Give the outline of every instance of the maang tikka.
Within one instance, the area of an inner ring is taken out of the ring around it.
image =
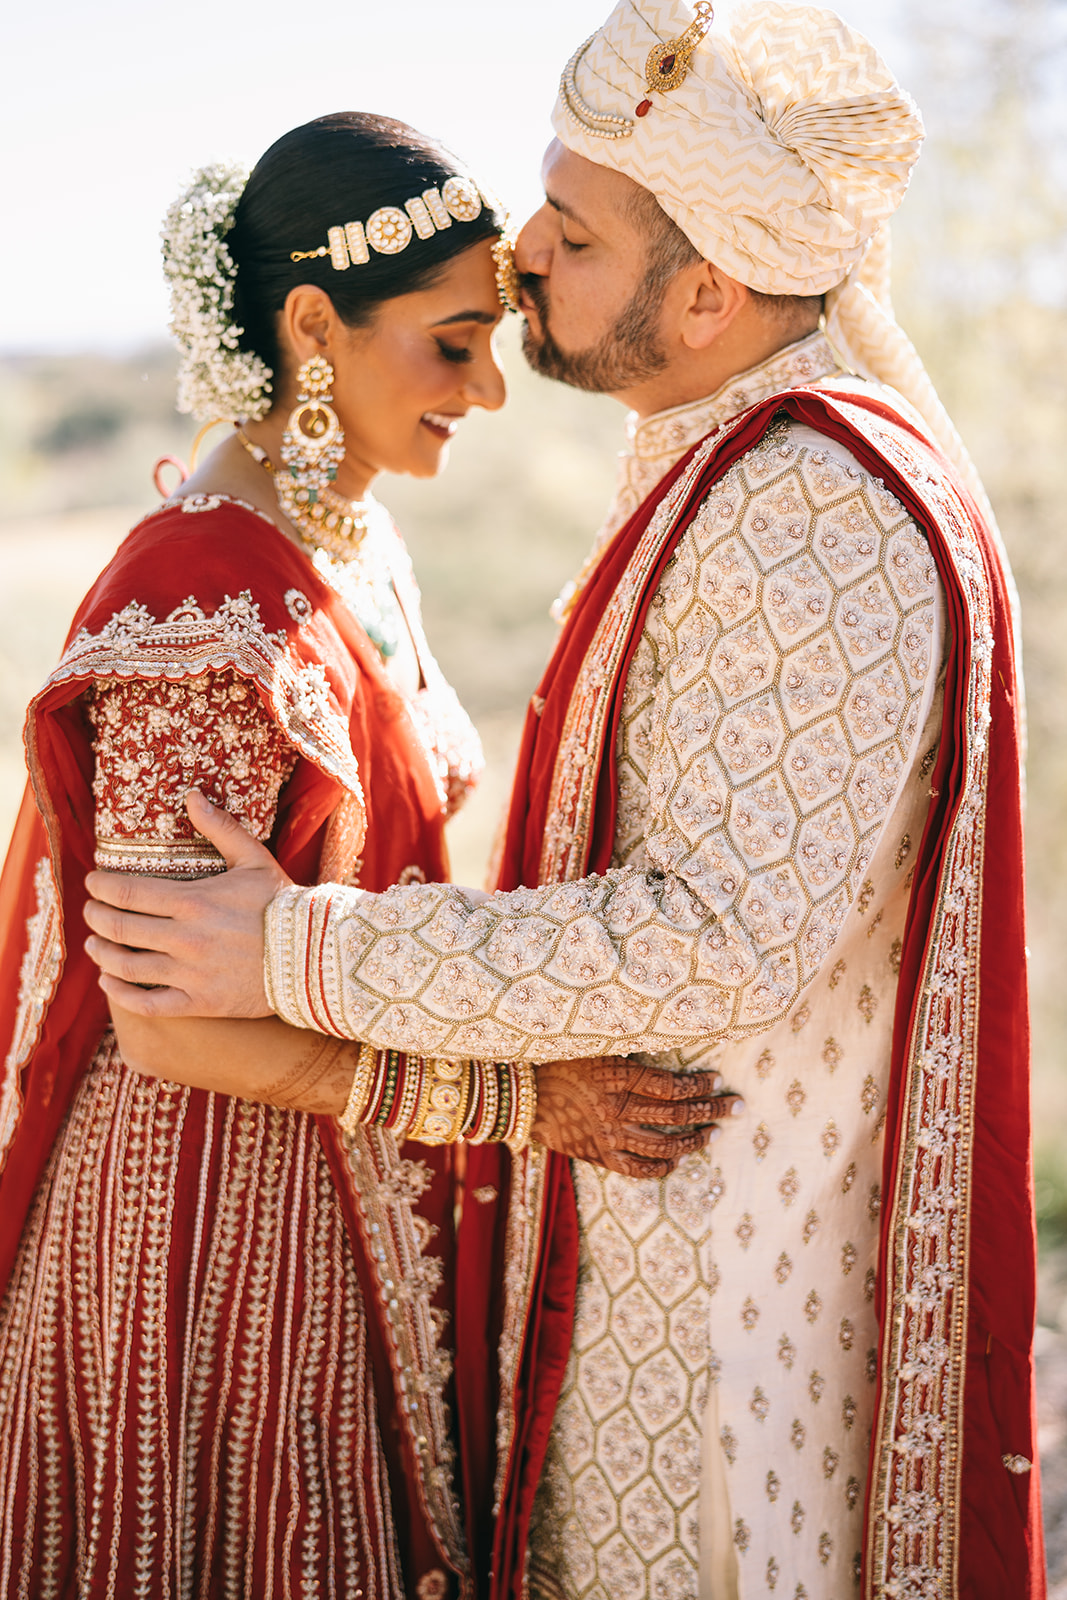
[[[289,415],[280,451],[284,470],[274,475],[275,490],[282,508],[308,542],[342,555],[351,554],[365,532],[366,522],[332,486],[345,453],[344,435],[337,414],[331,405],[334,371],[327,358],[317,354],[301,365],[297,374],[298,393],[296,405]]]

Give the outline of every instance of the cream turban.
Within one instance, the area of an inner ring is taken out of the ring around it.
[[[730,8],[728,26],[715,24],[696,45],[684,80],[673,90],[647,92],[644,66],[653,47],[680,39],[694,19],[692,9],[678,0],[620,0],[600,30],[577,52],[564,74],[552,124],[564,145],[595,163],[616,169],[649,191],[705,258],[756,291],[780,295],[827,295],[827,332],[846,362],[862,374],[893,386],[910,402],[985,501],[975,470],[916,352],[894,319],[889,298],[888,220],[903,198],[924,137],[920,113],[869,42],[829,11],[766,0],[746,0]],[[634,113],[647,96],[652,106],[643,117]]]

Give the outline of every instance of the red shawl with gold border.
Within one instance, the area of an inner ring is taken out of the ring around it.
[[[412,719],[361,627],[300,551],[251,508],[223,499],[162,509],[133,530],[78,611],[60,665],[30,707],[25,731],[31,780],[0,884],[0,1033],[6,1058],[0,1086],[0,1283],[6,1284],[32,1198],[74,1090],[109,1019],[84,943],[84,875],[92,868],[94,847],[93,752],[80,698],[94,678],[163,678],[176,682],[213,670],[232,671],[249,682],[300,758],[281,794],[270,847],[296,882],[317,882],[347,871],[358,854],[360,883],[381,890],[414,866],[430,880],[448,877],[442,798]],[[458,1238],[453,1223],[458,1181],[449,1152],[396,1144],[392,1136],[365,1129],[349,1147],[330,1118],[320,1118],[319,1134],[335,1176],[363,1291],[399,1543],[411,1592],[475,1594],[475,1573],[488,1565],[492,1414],[496,1402],[486,1258],[494,1253],[495,1207],[468,1206]],[[500,1186],[500,1151],[473,1148],[466,1170],[469,1186]],[[453,1381],[437,1347],[443,1320],[457,1320],[460,1353]],[[415,1159],[433,1174],[425,1193],[406,1180]]]
[[[867,1495],[863,1590],[866,1597],[939,1595],[945,1600],[1032,1600],[1045,1594],[1031,1357],[1035,1296],[1020,771],[1020,704],[1008,578],[995,535],[943,456],[923,433],[865,392],[799,390],[774,395],[691,449],[608,545],[572,611],[526,720],[499,886],[559,882],[608,869],[613,845],[616,797],[615,747],[626,677],[652,596],[686,526],[714,484],[785,414],[840,442],[899,499],[927,535],[944,588],[951,639],[942,737],[931,787],[934,798],[916,868],[899,984],[888,1102],[879,1271],[879,1373]],[[512,1207],[504,1344],[495,1594],[518,1600],[532,1504],[570,1345],[578,1221],[567,1162],[543,1152],[527,1156],[520,1180],[523,1208]]]

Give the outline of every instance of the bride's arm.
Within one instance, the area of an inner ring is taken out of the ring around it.
[[[721,1094],[713,1073],[678,1074],[613,1058],[548,1062],[535,1068],[537,1102],[531,1137],[561,1154],[593,1162],[629,1177],[663,1177],[686,1155],[704,1146],[713,1135],[714,1123],[742,1108],[737,1096]],[[146,1019],[111,1004],[120,1053],[132,1069],[183,1084],[318,1115],[341,1116],[353,1084],[360,1048],[357,1043],[291,1027],[279,1019]]]
[[[111,1012],[120,1052],[126,1065],[142,1074],[232,1096],[321,1115],[340,1116],[351,1091],[360,1045],[292,1027],[275,1017],[250,1020],[208,1019],[144,1019],[111,1002]]]

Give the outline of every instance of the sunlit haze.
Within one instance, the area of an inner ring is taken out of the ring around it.
[[[250,8],[229,0],[187,0],[173,8],[139,0],[53,0],[53,4],[13,8],[5,23],[5,78],[0,114],[5,165],[0,288],[0,351],[122,348],[165,335],[166,305],[158,252],[160,219],[191,169],[214,160],[253,160],[281,133],[320,114],[341,109],[368,109],[395,115],[444,138],[522,215],[537,203],[539,163],[560,70],[573,49],[607,16],[610,0],[543,0],[536,7],[488,0],[371,5],[364,0],[320,0],[307,11],[269,0]],[[845,0],[838,9],[873,38],[902,72],[901,48],[888,27],[889,0]]]

